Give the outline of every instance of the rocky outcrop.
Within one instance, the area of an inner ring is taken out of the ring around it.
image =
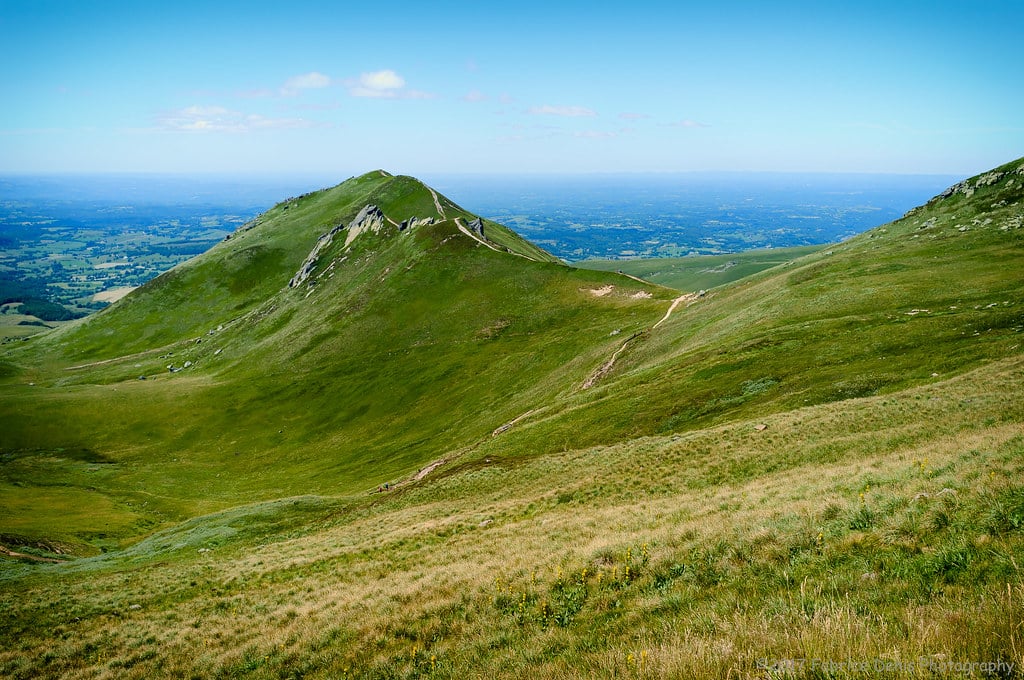
[[[318,261],[319,255],[322,251],[332,243],[334,235],[345,227],[343,225],[339,225],[327,233],[320,236],[309,254],[302,264],[297,272],[288,283],[289,287],[297,287],[307,280],[315,268]]]
[[[480,217],[476,217],[475,219],[468,224],[468,228],[482,238],[484,238],[484,231],[482,219]]]
[[[362,233],[367,232],[379,233],[384,226],[386,219],[384,213],[375,205],[366,205],[357,215],[355,219],[349,225],[345,243],[346,248],[352,241]]]
[[[321,252],[331,245],[336,234],[344,229],[348,230],[345,243],[346,248],[359,234],[370,231],[378,234],[385,224],[386,218],[383,212],[375,205],[366,205],[348,225],[338,225],[329,232],[321,235],[295,275],[291,279],[288,285],[293,288],[300,285],[308,280],[317,266]]]
[[[399,224],[399,231],[411,230],[416,228],[416,227],[429,225],[434,223],[435,219],[434,217],[426,217],[424,218],[412,217]]]
[[[998,182],[1008,175],[1024,175],[1024,165],[1022,165],[1015,170],[1007,171],[992,171],[971,179],[965,180],[948,188],[937,196],[935,200],[947,198],[956,194],[962,194],[968,198],[972,196],[978,189],[996,184]]]

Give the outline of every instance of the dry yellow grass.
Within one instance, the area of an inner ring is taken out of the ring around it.
[[[354,677],[766,677],[760,660],[813,659],[915,660],[923,657],[986,661],[976,655],[995,654],[1022,667],[1022,581],[1020,575],[976,585],[955,580],[923,596],[908,585],[910,576],[875,573],[873,551],[903,549],[918,555],[941,549],[903,526],[913,519],[954,511],[1015,480],[1022,469],[1021,383],[1024,361],[1018,357],[948,381],[895,394],[808,408],[763,419],[768,429],[758,433],[751,422],[508,463],[479,459],[369,501],[354,499],[332,516],[285,535],[104,568],[44,572],[3,584],[3,607],[23,631],[16,644],[0,652],[0,666],[8,675],[107,678],[221,675]],[[558,596],[560,584],[578,584],[587,595],[579,620],[562,626],[540,622],[541,603]],[[765,582],[749,592],[743,581],[657,581],[677,564],[695,571],[694,556],[706,553],[712,570],[763,576]],[[830,519],[837,513],[855,513],[860,505],[888,518],[864,530],[845,530]],[[1014,560],[1020,548],[1013,537],[988,535],[981,527],[972,540],[983,549]],[[875,580],[885,577],[887,595],[871,610]]]

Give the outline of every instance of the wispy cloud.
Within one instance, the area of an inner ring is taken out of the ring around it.
[[[711,127],[710,125],[689,119],[684,119],[676,122],[668,123],[667,126],[687,128],[706,128]]]
[[[332,84],[331,78],[321,73],[315,71],[289,78],[281,88],[281,92],[282,96],[297,96],[301,91],[311,89],[320,89],[328,87]]]
[[[578,138],[593,139],[607,139],[616,137],[619,133],[608,131],[587,130],[583,131],[578,131],[573,133],[573,136]]]
[[[532,115],[550,115],[566,117],[592,117],[597,116],[597,113],[591,109],[579,106],[561,106],[544,105],[532,107],[527,112]]]
[[[463,101],[475,103],[488,101],[489,97],[485,94],[477,90],[472,90],[461,98]]]
[[[248,114],[218,106],[192,106],[163,114],[157,118],[157,124],[160,129],[177,132],[226,132],[237,133],[261,130],[309,128],[315,126],[313,122],[299,118],[271,118],[256,114]]]
[[[637,120],[644,119],[652,117],[648,114],[629,112],[623,112],[618,115],[618,118],[624,120]]]

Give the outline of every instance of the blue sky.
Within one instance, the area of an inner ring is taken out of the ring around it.
[[[309,2],[64,2],[0,0],[0,172],[111,172],[303,174],[342,178],[376,167],[407,174],[482,173],[741,171],[870,172],[972,174],[1024,155],[1024,72],[1019,44],[1024,18],[1023,2],[745,2],[694,3],[624,2],[381,3]]]

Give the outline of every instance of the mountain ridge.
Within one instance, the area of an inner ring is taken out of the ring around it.
[[[405,209],[346,243],[341,229],[317,249],[321,236],[380,200],[371,189],[391,176],[364,176],[339,213],[304,226],[287,262],[256,266],[275,275],[265,298],[212,285],[195,294],[235,320],[191,336],[186,325],[136,338],[151,321],[142,306],[174,307],[160,297],[186,268],[84,331],[50,332],[0,354],[0,592],[9,624],[0,631],[0,672],[13,677],[101,676],[358,677],[762,677],[774,659],[876,659],[865,677],[891,678],[893,660],[991,664],[1011,678],[1024,664],[1024,595],[1018,566],[1024,558],[1024,300],[1024,191],[1017,160],[992,181],[985,172],[897,220],[839,244],[690,298],[628,277],[526,259],[485,246],[466,219],[429,191],[414,191]],[[290,233],[267,221],[234,237],[197,269]],[[322,196],[293,204],[302,218],[327,215]],[[447,218],[400,230],[398,224],[432,207]],[[307,280],[287,286],[313,252]]]
[[[318,493],[349,492],[412,473],[448,452],[459,450],[576,384],[614,348],[619,331],[632,332],[660,317],[672,291],[614,274],[578,271],[543,255],[503,228],[470,215],[414,179],[373,172],[330,189],[282,202],[209,252],[167,273],[85,322],[36,339],[11,357],[32,356],[25,375],[47,399],[35,402],[28,393],[17,395],[18,413],[8,413],[3,449],[20,452],[86,449],[119,461],[109,493],[124,508],[151,477],[185,480],[210,467],[221,470],[220,481],[197,489],[188,484],[160,492],[162,508],[145,521],[133,509],[124,521],[165,522],[186,507],[222,508],[248,493],[265,499],[316,489]],[[118,415],[93,431],[97,411]],[[289,255],[275,260],[259,255],[272,247]],[[242,276],[253,284],[233,292],[230,284]],[[78,518],[89,528],[97,524],[83,511]]]

